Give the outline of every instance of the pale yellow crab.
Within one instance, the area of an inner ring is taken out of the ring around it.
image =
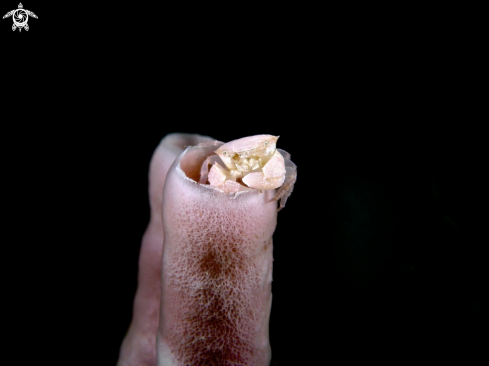
[[[287,199],[291,194],[296,178],[296,166],[290,159],[290,154],[282,150],[276,148],[277,136],[267,135],[257,135],[239,139],[223,144],[215,151],[215,155],[208,157],[204,162],[201,169],[200,183],[204,184],[208,181],[210,185],[228,193],[257,189],[262,190],[278,189],[273,200],[280,200],[279,210],[284,207]],[[208,164],[213,164],[209,172]]]

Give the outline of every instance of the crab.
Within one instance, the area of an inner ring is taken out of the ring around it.
[[[276,143],[279,137],[270,135],[257,135],[239,139],[223,144],[215,151],[215,155],[209,156],[202,165],[199,183],[204,184],[208,182],[212,186],[226,193],[232,193],[257,189],[261,191],[266,190],[277,189],[275,195],[269,202],[281,200],[277,212],[283,208],[292,191],[296,180],[297,172],[296,166],[290,159],[290,154],[283,150],[276,148]],[[208,165],[212,165],[210,171]]]

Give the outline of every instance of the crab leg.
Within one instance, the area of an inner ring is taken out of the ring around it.
[[[272,235],[275,229],[277,216],[275,202],[270,202],[276,191],[252,189],[235,193],[226,193],[215,187],[198,183],[203,161],[216,149],[211,146],[198,146],[189,148],[178,156],[168,173],[163,194],[163,226],[165,233],[163,253],[161,314],[157,340],[158,366],[238,365],[259,366],[269,365],[271,354],[268,332],[268,327],[272,297],[271,289],[272,273]]]
[[[280,201],[279,207],[276,212],[278,212],[285,207],[286,202],[292,191],[296,181],[297,173],[297,168],[295,164],[290,160],[290,154],[286,153],[288,155],[285,160],[285,181],[281,187],[277,191],[274,197],[271,201]]]
[[[200,184],[204,184],[206,183],[208,178],[209,170],[208,166],[217,163],[224,165],[221,159],[216,155],[212,155],[207,158],[202,165],[200,174],[200,178],[199,182]]]
[[[156,335],[158,326],[161,291],[161,262],[163,246],[162,197],[166,175],[176,156],[183,151],[185,147],[197,144],[202,141],[212,141],[209,137],[197,135],[181,134],[170,134],[163,139],[156,149],[151,160],[149,175],[149,193],[151,212],[150,221],[142,240],[139,262],[138,286],[134,303],[133,318],[127,334],[123,341],[117,366],[156,366]]]

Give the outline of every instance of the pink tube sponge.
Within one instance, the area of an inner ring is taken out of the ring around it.
[[[163,225],[165,233],[162,272],[162,294],[160,323],[157,342],[158,362],[159,366],[188,365],[238,365],[261,366],[269,365],[271,357],[268,328],[272,297],[271,289],[273,253],[272,237],[277,221],[275,190],[260,190],[256,189],[227,193],[213,186],[198,183],[202,164],[222,143],[215,142],[189,148],[176,159],[169,171],[163,194]]]
[[[277,223],[277,200],[282,208],[294,185],[297,167],[291,162],[289,153],[274,147],[278,137],[267,135],[259,135],[233,141],[225,144],[200,135],[172,134],[164,138],[153,156],[150,168],[150,185],[151,219],[143,239],[140,256],[140,269],[132,323],[121,348],[118,366],[199,366],[269,366],[271,355],[268,329],[272,298],[271,288],[273,255],[272,237]]]

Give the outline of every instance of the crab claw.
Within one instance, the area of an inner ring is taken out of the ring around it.
[[[208,178],[210,185],[218,188],[227,193],[231,193],[243,191],[250,191],[251,189],[242,185],[236,181],[230,180],[231,176],[229,172],[227,171],[216,162],[209,171]]]
[[[285,176],[278,178],[266,179],[262,172],[254,172],[256,173],[251,173],[244,177],[242,180],[246,185],[252,188],[268,190],[277,188],[282,185],[285,180]]]
[[[259,189],[274,189],[280,187],[284,182],[286,173],[284,159],[282,155],[276,150],[272,157],[263,167],[261,172],[253,172],[248,174],[241,179],[247,185],[252,188]]]

